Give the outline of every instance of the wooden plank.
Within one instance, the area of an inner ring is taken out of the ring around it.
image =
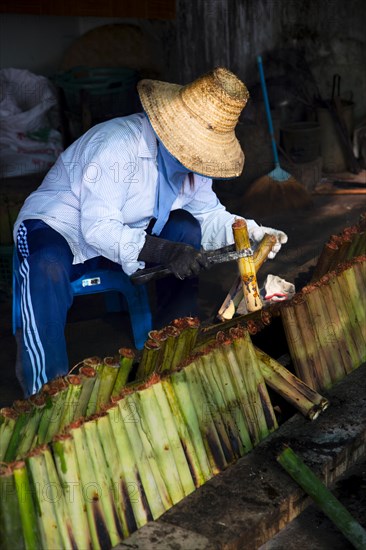
[[[105,0],[102,2],[99,0],[63,0],[63,2],[59,2],[55,0],[23,0],[19,2],[3,1],[0,1],[0,13],[19,14],[51,15],[62,16],[86,16],[140,18],[155,19],[174,19],[176,16],[176,11],[175,0]]]

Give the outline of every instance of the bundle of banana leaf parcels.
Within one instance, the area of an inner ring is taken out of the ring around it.
[[[239,319],[235,327],[232,323],[219,325],[213,339],[205,340],[198,320],[194,318],[177,319],[164,329],[151,332],[142,353],[122,347],[116,356],[103,359],[92,357],[77,365],[70,374],[45,385],[39,393],[0,410],[0,532],[2,549],[109,549],[147,522],[156,519],[172,506],[247,453],[279,426],[268,390],[276,392],[309,419],[314,420],[330,403],[318,391],[331,385],[363,362],[365,349],[364,314],[360,304],[365,300],[366,264],[364,219],[351,231],[350,248],[338,263],[324,267],[319,279],[306,287],[289,302],[276,305],[274,313],[281,315],[296,376],[253,344],[251,335],[271,323],[271,310],[256,311],[256,320]]]
[[[366,361],[366,214],[362,214],[358,224],[344,229],[339,235],[332,235],[323,248],[313,274],[312,281],[293,297],[290,301],[283,303],[280,312],[292,361],[297,376],[313,388],[319,390],[328,389],[346,375]]]

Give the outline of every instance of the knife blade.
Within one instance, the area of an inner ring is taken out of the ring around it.
[[[237,260],[245,257],[252,256],[253,252],[251,248],[247,248],[239,251],[236,251],[232,245],[216,250],[204,252],[210,264],[214,265],[215,264],[223,263]],[[145,284],[152,280],[162,278],[172,274],[172,272],[169,268],[162,266],[156,266],[139,270],[130,276],[131,282],[136,285]]]

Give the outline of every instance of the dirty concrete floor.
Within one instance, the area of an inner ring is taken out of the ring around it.
[[[267,543],[261,546],[259,550],[297,550],[301,548],[311,550],[352,550],[353,546],[315,504],[311,505]],[[348,511],[362,526],[366,529],[366,462],[364,457],[341,477],[331,490],[334,495]]]
[[[306,211],[296,210],[281,214],[275,211],[265,216],[259,217],[252,213],[245,212],[245,208],[239,208],[236,213],[253,218],[262,225],[282,229],[288,234],[289,240],[274,260],[267,262],[261,269],[258,276],[261,285],[269,273],[278,275],[295,284],[298,290],[306,281],[324,244],[332,233],[337,233],[347,226],[357,222],[361,213],[366,211],[366,194],[362,195],[313,195],[313,207]],[[93,355],[105,356],[114,354],[120,346],[132,346],[131,331],[127,313],[105,313],[104,301],[101,295],[93,296],[77,297],[69,313],[66,335],[70,361],[70,367],[86,357]],[[0,406],[8,406],[17,398],[21,398],[21,391],[14,374],[16,348],[11,329],[11,298],[1,293],[0,298],[0,343],[1,357],[0,380]],[[206,322],[214,319],[217,312],[236,276],[236,263],[218,265],[200,276],[200,299],[201,321]],[[231,203],[218,186],[216,190],[224,204]]]

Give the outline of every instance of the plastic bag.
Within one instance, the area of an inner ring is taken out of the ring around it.
[[[63,149],[61,133],[56,129],[58,122],[57,96],[53,86],[46,77],[36,75],[26,70],[10,68],[0,70],[0,177],[9,177],[44,172],[52,166]]]

